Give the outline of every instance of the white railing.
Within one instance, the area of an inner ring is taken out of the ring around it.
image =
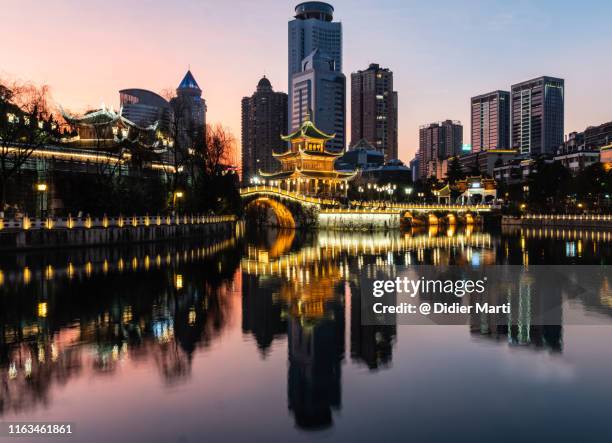
[[[385,201],[364,201],[352,200],[350,203],[352,208],[365,208],[388,211],[409,210],[420,210],[465,211],[467,210],[477,212],[490,211],[493,207],[489,205],[470,205],[431,203],[401,203]],[[268,194],[277,195],[299,201],[326,206],[341,206],[340,200],[314,197],[291,191],[284,190],[278,187],[266,186],[252,186],[240,189],[240,194],[243,196],[254,194]]]
[[[17,219],[0,219],[0,230],[13,230],[62,229],[118,228],[131,227],[154,226],[189,225],[213,224],[215,223],[232,222],[236,220],[236,216],[232,215],[193,215],[186,215],[125,216],[109,217],[106,216],[93,218],[88,216],[82,217],[63,217],[31,218],[27,216]]]
[[[557,221],[587,221],[610,222],[612,221],[612,214],[525,214],[521,216],[521,220],[539,220],[546,221],[544,220]]]

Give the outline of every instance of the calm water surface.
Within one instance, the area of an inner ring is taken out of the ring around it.
[[[530,326],[489,331],[467,326],[361,326],[359,277],[368,266],[387,270],[396,265],[446,264],[482,267],[497,264],[572,264],[608,265],[612,261],[611,232],[537,230],[489,232],[433,229],[408,233],[370,234],[323,232],[309,235],[269,230],[207,244],[187,243],[146,245],[121,249],[93,249],[1,255],[0,265],[0,421],[65,421],[75,423],[74,442],[302,441],[307,439],[357,441],[611,441],[612,369],[612,297],[609,278],[602,279],[598,300],[575,300],[569,308],[580,315],[596,317],[608,326]]]

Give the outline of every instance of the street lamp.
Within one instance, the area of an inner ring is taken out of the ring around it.
[[[42,219],[43,215],[43,208],[44,196],[47,191],[48,187],[46,183],[38,183],[36,186],[36,190],[39,192],[40,196],[39,195],[40,203],[40,216]]]
[[[411,187],[410,187],[403,188],[408,200],[410,200],[410,195],[412,194],[413,190],[413,188]]]
[[[177,201],[183,198],[184,197],[184,193],[181,191],[175,191],[173,195],[173,207],[176,211]]]

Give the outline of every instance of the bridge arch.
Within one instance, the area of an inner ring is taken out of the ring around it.
[[[278,200],[267,197],[259,197],[250,201],[245,207],[245,211],[248,215],[251,212],[256,212],[258,217],[263,215],[267,218],[270,211],[276,219],[276,226],[281,228],[296,229],[296,224],[295,219],[290,209]]]

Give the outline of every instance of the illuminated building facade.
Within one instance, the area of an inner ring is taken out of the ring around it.
[[[295,120],[293,106],[294,102],[293,93],[293,76],[304,71],[302,61],[316,50],[322,51],[331,61],[332,71],[338,75],[327,72],[326,77],[339,79],[343,78],[342,71],[342,27],[341,23],[333,21],[334,8],[329,4],[323,2],[312,1],[301,3],[296,6],[294,19],[288,23],[288,85],[289,97],[288,132],[292,131],[302,123],[303,119]],[[342,125],[341,133],[337,128],[329,128],[325,125],[316,116],[317,111],[313,108],[313,121],[322,129],[331,132],[335,132],[338,138],[336,142],[344,147],[344,94],[343,90],[341,107],[337,111],[341,113]],[[320,82],[317,86],[323,86]]]
[[[306,119],[310,119],[320,128],[325,131],[336,135],[329,143],[330,148],[342,151],[345,147],[345,100],[346,80],[344,75],[336,69],[335,59],[318,49],[316,49],[302,60],[301,71],[293,75],[291,81],[290,125],[292,130],[299,127]]]
[[[450,157],[461,155],[462,151],[463,137],[463,127],[459,121],[445,120],[446,121],[421,126],[419,132],[418,171],[418,179],[423,180],[431,177],[442,178],[445,174],[443,169],[444,161]]]
[[[281,136],[287,126],[287,94],[273,91],[270,81],[264,76],[258,83],[256,92],[250,97],[243,97],[242,102],[242,176],[245,183],[258,174],[259,169],[273,171],[278,168],[279,164],[273,157],[273,149],[281,143]]]
[[[512,129],[512,148],[519,150],[520,154],[532,157],[545,154],[554,154],[563,142],[564,128],[564,79],[544,76],[512,85],[511,90],[512,109],[511,113]]]
[[[273,153],[274,157],[281,163],[280,172],[261,172],[262,177],[270,184],[285,190],[300,193],[304,195],[316,197],[337,197],[346,196],[349,181],[355,176],[355,172],[349,172],[336,170],[334,163],[343,153],[326,149],[326,143],[334,138],[334,135],[327,134],[318,129],[312,121],[306,119],[299,129],[288,135],[281,138],[290,144],[288,149],[281,153]]]
[[[510,93],[507,91],[499,91],[499,90],[471,98],[471,153],[483,151],[490,149],[509,149],[510,145]]]
[[[360,139],[365,139],[383,153],[386,161],[398,158],[398,126],[397,121],[398,103],[397,92],[393,90],[393,72],[376,64],[370,64],[367,70],[361,70],[351,74],[351,135],[352,139],[351,146],[355,145]]]

